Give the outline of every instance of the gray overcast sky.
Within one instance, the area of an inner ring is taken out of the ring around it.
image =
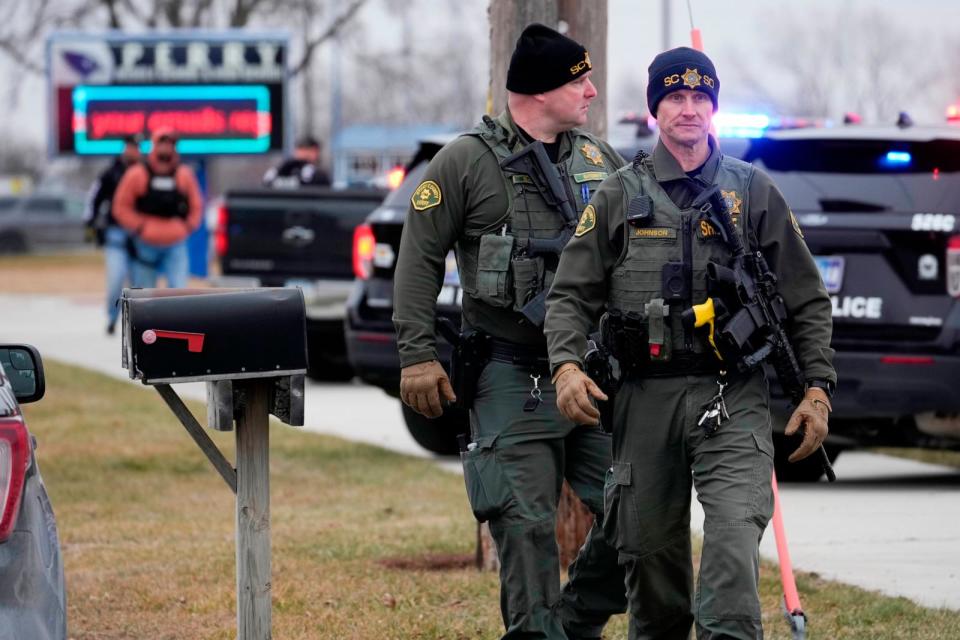
[[[947,104],[960,98],[952,92],[960,87],[960,54],[954,58],[952,67],[947,63],[945,48],[949,38],[955,38],[960,29],[960,1],[949,0],[691,0],[695,22],[702,32],[706,51],[715,61],[721,81],[721,105],[731,109],[746,110],[752,107],[743,92],[740,69],[748,64],[768,74],[777,74],[776,68],[763,67],[764,52],[771,46],[771,33],[779,33],[790,21],[832,21],[867,10],[875,10],[887,16],[908,33],[921,36],[927,50],[903,52],[921,65],[944,65],[945,83],[922,101],[912,101],[908,95],[898,107],[908,109],[921,121],[934,121],[941,118]],[[646,68],[653,56],[662,49],[661,0],[609,0],[608,47],[608,70],[611,116],[616,108],[630,105],[641,110],[644,105],[631,97],[643,97],[639,90],[646,80]],[[11,106],[10,117],[0,127],[0,133],[39,142],[45,140],[46,86],[40,78],[31,78],[25,82],[16,104],[10,103],[4,90],[12,73],[18,73],[5,57],[0,56],[0,100]],[[399,31],[377,2],[373,2],[361,13],[373,41],[395,50]],[[465,0],[456,19],[469,21],[469,32],[479,40],[487,39],[486,0]],[[671,0],[672,46],[689,45],[689,21],[686,0]],[[851,42],[864,37],[854,20],[843,28],[851,34]],[[443,12],[419,14],[435,28]],[[788,40],[777,44],[783,47],[809,50],[809,42],[795,45]],[[822,71],[833,82],[843,82],[830,74],[831,68]],[[418,0],[418,6],[429,6],[429,0]],[[901,82],[896,78],[883,78],[884,82]],[[488,51],[484,42],[479,51]]]
[[[924,51],[905,51],[904,55],[916,59],[919,65],[943,65],[950,82],[923,101],[912,101],[907,95],[897,109],[906,109],[925,122],[941,119],[949,102],[960,99],[960,95],[950,95],[960,84],[960,55],[955,51],[951,67],[945,57],[948,37],[956,47],[960,24],[960,0],[691,0],[695,25],[702,31],[705,52],[714,60],[721,83],[721,107],[749,110],[749,101],[738,95],[739,67],[748,59],[751,66],[776,75],[776,68],[762,68],[764,52],[771,46],[795,47],[800,51],[809,50],[810,43],[772,42],[771,33],[779,33],[795,22],[844,20],[871,10],[879,12],[926,46]],[[662,0],[609,0],[608,37],[608,79],[611,105],[618,105],[618,92],[628,85],[631,76],[638,76],[645,85],[647,65],[663,47],[661,20]],[[690,23],[686,0],[670,0],[672,46],[690,45]],[[850,42],[869,37],[853,19],[849,24],[842,24],[843,30],[850,33]],[[842,83],[831,75],[831,69],[823,69],[824,77]],[[883,82],[899,81],[884,77]]]

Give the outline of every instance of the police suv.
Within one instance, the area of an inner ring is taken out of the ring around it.
[[[873,127],[855,125],[756,131],[746,138],[720,138],[724,153],[749,161],[769,172],[795,213],[818,265],[833,305],[835,362],[839,380],[826,450],[833,459],[844,449],[877,445],[960,448],[960,395],[956,388],[960,371],[960,128],[899,126]],[[393,271],[409,197],[432,156],[447,139],[426,141],[409,167],[407,178],[361,226],[354,244],[355,287],[348,304],[346,327],[348,354],[360,378],[398,395],[399,365],[392,322]],[[443,454],[455,451],[454,439],[464,415],[455,413],[433,422],[408,410],[404,413],[413,436],[426,448]],[[777,446],[776,467],[780,480],[814,481],[822,475],[816,458],[790,465],[785,457],[796,445]],[[452,253],[437,308],[440,314],[457,317],[460,295]],[[774,383],[774,410],[781,433],[790,409]],[[649,148],[655,139],[638,139],[633,146]]]

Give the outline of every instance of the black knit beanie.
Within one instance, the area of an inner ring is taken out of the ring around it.
[[[679,89],[690,89],[707,94],[711,98],[714,112],[718,107],[718,98],[720,86],[713,63],[704,53],[688,47],[679,47],[661,53],[655,57],[648,69],[647,101],[650,114],[656,116],[657,106],[666,95]]]
[[[541,24],[534,23],[527,26],[518,39],[507,74],[506,87],[511,92],[530,95],[546,92],[557,88],[583,75],[592,69],[589,55],[582,45],[550,28]]]

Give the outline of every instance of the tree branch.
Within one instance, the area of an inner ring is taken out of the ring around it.
[[[116,0],[102,0],[103,3],[108,11],[110,27],[114,29],[121,29],[121,22],[117,13]]]
[[[241,27],[246,25],[249,21],[251,15],[262,0],[250,0],[245,3],[244,0],[236,0],[235,5],[230,17],[230,27]]]
[[[20,44],[9,39],[0,39],[0,50],[4,51],[13,61],[20,65],[22,69],[34,74],[41,75],[45,74],[45,68],[41,65],[39,65],[28,57],[23,54]]]
[[[195,27],[200,27],[202,18],[209,10],[214,0],[197,0],[190,22],[191,26]]]
[[[317,37],[305,43],[305,48],[302,60],[291,70],[291,78],[302,72],[310,63],[314,50],[321,44],[335,35],[343,25],[347,23],[359,10],[368,0],[353,0],[352,4],[328,26],[326,30]]]

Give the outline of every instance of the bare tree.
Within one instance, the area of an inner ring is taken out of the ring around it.
[[[443,3],[421,1],[406,3],[384,3],[383,10],[387,11],[401,32],[398,43],[385,46],[377,41],[383,35],[370,33],[360,25],[343,37],[345,74],[351,79],[344,87],[344,120],[346,124],[369,123],[391,124],[438,123],[452,124],[464,128],[474,123],[482,112],[484,80],[481,63],[485,53],[478,48],[475,32],[466,21],[456,17],[463,9],[462,3],[452,0]],[[420,16],[428,9],[435,14],[448,16],[443,29],[430,31],[430,38],[418,37],[422,29]]]
[[[734,50],[739,74],[736,84],[739,94],[751,93],[780,113],[821,117],[837,117],[848,111],[856,111],[866,120],[892,122],[899,111],[930,99],[939,84],[935,81],[942,72],[938,65],[917,65],[916,56],[930,47],[930,39],[923,34],[908,32],[889,15],[875,10],[855,9],[846,4],[844,9],[829,10],[812,21],[809,15],[789,14],[778,8],[776,18],[768,14],[761,22],[769,26],[758,32],[767,34],[766,54],[753,59]]]

